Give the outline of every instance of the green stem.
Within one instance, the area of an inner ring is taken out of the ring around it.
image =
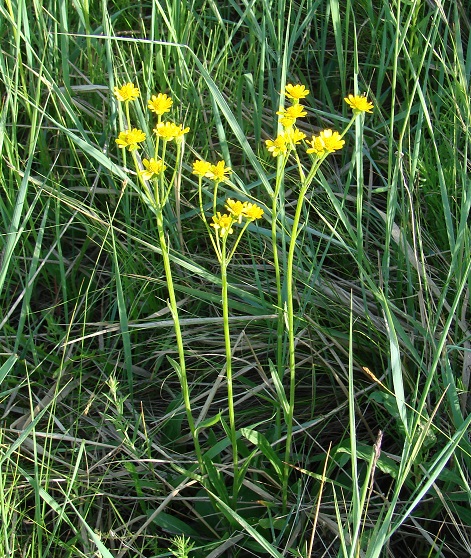
[[[287,155],[278,163],[275,187],[272,200],[272,217],[271,236],[273,251],[273,262],[275,270],[275,276],[277,295],[277,310],[278,314],[277,335],[277,370],[280,381],[283,376],[283,360],[284,320],[283,295],[280,264],[279,260],[277,232],[278,218],[280,202],[279,198],[284,175],[284,171],[288,157]],[[277,415],[279,422],[279,412]]]
[[[186,366],[185,353],[174,286],[168,247],[165,237],[165,231],[163,213],[163,206],[161,198],[161,191],[163,187],[163,177],[162,175],[154,180],[154,196],[153,200],[148,194],[145,194],[152,204],[156,217],[158,236],[163,260],[167,286],[169,297],[169,307],[172,315],[177,345],[179,365],[178,375],[181,386],[183,399],[189,427],[193,440],[195,451],[199,465],[201,474],[204,474],[204,462],[192,412],[189,386],[186,371]],[[135,167],[141,183],[144,193],[149,192],[147,185],[142,177],[135,152],[132,153]]]
[[[287,261],[286,278],[286,319],[288,331],[288,355],[289,376],[289,410],[286,419],[287,424],[286,427],[287,431],[285,449],[285,464],[282,495],[283,497],[283,509],[286,510],[287,506],[289,467],[292,445],[293,422],[295,399],[295,387],[296,373],[295,350],[294,314],[293,293],[293,268],[294,256],[298,234],[298,230],[304,197],[308,188],[303,185],[299,194],[290,241]]]
[[[179,378],[181,385],[183,399],[190,431],[192,435],[195,450],[201,473],[204,474],[204,465],[203,458],[196,428],[192,413],[189,386],[186,371],[186,365],[185,354],[176,298],[174,286],[168,247],[166,242],[162,208],[157,206],[156,212],[158,236],[162,254],[169,298],[169,307],[171,311],[174,324],[174,329],[176,338],[179,361]]]
[[[238,462],[237,441],[233,393],[232,362],[232,352],[230,335],[229,320],[228,287],[227,273],[228,261],[226,257],[226,239],[222,239],[221,260],[222,298],[223,320],[226,359],[226,368],[228,403],[228,410],[231,442],[233,453],[233,465],[234,469],[233,490],[233,508],[236,509],[239,486],[239,473]]]
[[[294,218],[289,246],[286,270],[286,319],[288,331],[288,346],[289,386],[289,401],[288,416],[286,417],[287,429],[285,449],[285,465],[282,489],[282,498],[283,510],[287,510],[288,486],[288,481],[290,469],[289,465],[292,447],[293,425],[293,421],[295,402],[296,370],[295,347],[295,333],[293,293],[293,276],[294,258],[297,240],[300,230],[299,225],[304,201],[306,193],[311,183],[325,156],[315,161],[307,177],[305,177],[299,157],[295,150],[295,156],[297,160],[300,175],[301,187],[299,194]]]
[[[215,241],[209,225],[206,218],[203,205],[202,192],[202,178],[200,175],[198,178],[198,196],[200,212],[201,217],[204,223],[210,239],[218,259],[219,263],[221,262],[221,258],[220,253],[218,246]]]
[[[127,130],[131,130],[130,109],[129,111],[129,101],[128,101],[126,102],[125,103],[125,108],[126,118]]]

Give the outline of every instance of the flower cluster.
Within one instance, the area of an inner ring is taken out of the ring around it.
[[[229,198],[226,201],[225,207],[228,213],[222,214],[218,211],[212,218],[213,221],[211,225],[220,237],[224,238],[233,233],[232,225],[236,222],[240,224],[242,220],[253,221],[261,218],[264,213],[263,209],[257,205],[249,202],[243,202]]]
[[[264,212],[262,208],[255,204],[248,202],[242,202],[228,198],[225,206],[232,216],[240,223],[243,217],[248,220],[253,220],[260,219],[263,215]]]
[[[224,161],[220,161],[216,164],[212,164],[209,162],[202,160],[198,160],[193,163],[193,174],[194,174],[200,177],[205,177],[210,179],[217,183],[226,181],[232,171],[231,168],[226,166]]]
[[[285,96],[291,100],[291,105],[286,108],[281,108],[276,114],[280,116],[280,123],[284,130],[273,140],[266,140],[266,146],[269,152],[275,157],[288,154],[290,150],[294,148],[295,145],[300,143],[306,136],[295,127],[296,121],[300,118],[307,116],[307,112],[304,106],[300,105],[300,100],[305,98],[309,94],[309,90],[303,85],[299,85],[287,84],[285,90]]]
[[[312,140],[307,140],[306,143],[312,146],[306,150],[307,153],[312,153],[320,157],[341,149],[345,143],[341,136],[338,132],[327,129],[320,132],[319,136],[312,136]]]
[[[307,137],[295,127],[296,120],[307,115],[306,108],[299,104],[299,101],[307,96],[309,92],[304,85],[299,85],[287,84],[285,90],[285,97],[292,100],[292,104],[286,108],[281,108],[276,114],[280,116],[280,123],[283,127],[283,131],[273,140],[269,139],[265,141],[266,147],[273,157],[283,156],[287,156],[293,148]],[[309,154],[313,154],[320,158],[341,149],[345,143],[342,138],[346,131],[341,134],[330,129],[322,130],[317,137],[313,135],[311,140],[305,140],[308,147],[306,151]],[[354,118],[359,114],[372,111],[374,105],[363,95],[355,96],[351,94],[343,100],[352,108],[354,114]]]
[[[210,224],[215,230],[218,235],[222,238],[226,237],[233,232],[232,224],[235,222],[232,216],[228,214],[222,214],[218,211],[217,214],[212,217],[213,223]]]
[[[304,133],[295,128],[288,128],[283,132],[278,135],[274,140],[266,140],[266,145],[269,152],[271,152],[274,157],[288,153],[289,149],[300,143],[306,136]]]
[[[152,96],[147,105],[148,109],[157,115],[158,120],[156,126],[153,130],[157,137],[162,139],[165,142],[174,141],[178,144],[182,142],[185,134],[189,132],[189,128],[182,125],[170,121],[162,122],[162,115],[170,111],[174,101],[166,94],[160,93]],[[116,143],[119,148],[128,149],[131,153],[141,147],[138,145],[146,140],[146,134],[141,130],[130,126],[128,105],[126,105],[127,129],[119,133]],[[150,180],[157,176],[161,175],[166,169],[164,162],[157,158],[152,158],[148,159],[144,158],[142,164],[144,168],[139,171],[139,174],[143,180]],[[114,94],[117,100],[121,103],[128,103],[139,98],[140,92],[138,88],[131,83],[126,83],[121,88],[115,87]]]
[[[308,114],[305,109],[302,105],[298,104],[294,104],[286,108],[281,109],[275,114],[281,116],[280,121],[284,129],[288,129],[295,125],[297,119],[304,117]]]
[[[184,135],[190,131],[189,127],[183,128],[183,125],[178,125],[172,122],[159,122],[153,130],[157,136],[161,138],[165,141],[170,141],[175,140],[177,143],[182,141]]]

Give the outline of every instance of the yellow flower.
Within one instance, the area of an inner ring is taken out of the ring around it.
[[[140,171],[141,176],[146,180],[150,180],[154,175],[158,175],[165,171],[166,167],[161,159],[155,160],[153,157],[149,160],[145,159],[144,158],[142,162],[145,170]]]
[[[209,172],[212,165],[208,162],[203,160],[198,160],[193,163],[193,174],[203,177],[208,175],[208,171]]]
[[[282,116],[284,117],[280,118],[280,122],[284,129],[288,129],[293,126],[296,122],[296,119],[287,117],[288,116]]]
[[[155,95],[152,96],[151,100],[149,100],[148,105],[149,110],[159,115],[163,115],[165,113],[170,111],[170,107],[172,106],[173,102],[171,98],[165,94],[159,93],[157,96]]]
[[[277,157],[277,156],[286,154],[289,146],[289,142],[284,134],[280,134],[273,140],[267,140],[265,141],[268,151],[272,153],[273,157]]]
[[[226,200],[226,209],[228,210],[235,220],[241,223],[243,217],[245,217],[245,212],[247,204],[246,202],[242,202],[238,200],[229,199]]]
[[[188,133],[190,129],[189,127],[183,129],[183,125],[178,125],[174,123],[170,122],[159,122],[154,130],[155,133],[165,141],[170,141],[174,140],[177,142],[183,139],[184,134]]]
[[[120,88],[116,87],[114,89],[114,93],[119,102],[131,101],[137,99],[140,95],[139,89],[129,82],[125,84]]]
[[[365,95],[357,96],[351,94],[343,100],[350,106],[355,114],[359,114],[365,112],[371,113],[374,106],[373,103],[368,101]]]
[[[233,233],[232,225],[234,221],[232,216],[228,214],[221,215],[218,211],[216,215],[212,217],[213,223],[210,224],[221,237],[225,237],[228,235]]]
[[[312,146],[306,150],[307,153],[313,153],[319,156],[323,155],[325,151],[325,147],[324,143],[320,137],[318,136],[314,136],[313,135],[312,140],[307,140],[306,143]]]
[[[302,140],[306,138],[306,135],[302,132],[295,128],[291,128],[293,129],[287,130],[284,134],[284,135],[287,141],[291,142],[293,144],[299,144]]]
[[[217,182],[222,182],[226,180],[232,171],[230,167],[226,167],[224,161],[220,161],[215,165],[211,165],[206,175],[209,178]]]
[[[295,124],[297,118],[305,117],[307,113],[303,106],[299,104],[295,104],[285,109],[280,109],[276,114],[282,117],[280,121],[284,128],[288,128]]]
[[[307,142],[312,148],[307,149],[307,153],[314,153],[320,157],[327,154],[341,149],[345,143],[338,132],[328,129],[320,132],[319,136],[313,136],[311,140],[307,140]]]
[[[262,208],[261,208],[255,204],[247,202],[241,202],[237,200],[227,199],[226,202],[226,208],[230,213],[235,221],[241,222],[243,217],[247,219],[252,220],[258,219],[262,217],[264,212]]]
[[[247,219],[253,220],[258,219],[259,219],[263,216],[264,212],[262,208],[255,204],[253,204],[248,202],[245,204],[244,215]]]
[[[309,90],[306,89],[304,85],[299,85],[287,84],[285,88],[285,93],[286,97],[295,100],[293,101],[298,101],[304,98],[309,94]]]
[[[130,151],[135,151],[138,147],[138,143],[143,142],[146,138],[146,134],[142,130],[134,128],[135,129],[125,131],[120,133],[118,138],[115,140],[119,148],[124,148],[128,147]]]

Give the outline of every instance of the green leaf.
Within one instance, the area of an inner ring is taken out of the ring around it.
[[[196,428],[196,432],[198,432],[206,428],[208,428],[217,424],[221,419],[221,413],[219,413],[215,415],[215,416],[207,418],[199,423]]]
[[[262,535],[235,511],[225,504],[220,498],[208,491],[208,492],[220,505],[222,511],[229,521],[236,521],[264,550],[274,558],[283,558],[283,555],[274,548]]]
[[[376,463],[376,467],[384,473],[388,474],[393,478],[397,478],[399,470],[399,465],[392,459],[381,453]],[[356,452],[358,458],[368,463],[370,460],[374,451],[373,447],[363,443],[358,443]],[[333,460],[337,459],[337,454],[345,453],[350,455],[350,449],[348,443],[342,443],[332,452]]]
[[[174,360],[174,359],[167,355],[167,358],[170,363],[176,372],[180,382],[182,381],[181,372],[181,368],[178,362]]]
[[[285,391],[284,387],[280,378],[277,370],[273,362],[270,359],[269,364],[270,370],[276,392],[279,400],[282,406],[283,411],[286,422],[288,416],[290,412],[290,408],[288,400]]]
[[[193,537],[199,537],[198,532],[188,525],[188,523],[181,520],[169,514],[164,512],[160,512],[152,519],[153,523],[154,523],[164,530],[170,533],[175,534],[182,534]],[[153,510],[148,510],[147,515],[148,513],[149,518],[154,512]]]
[[[263,434],[249,428],[244,428],[240,429],[241,436],[243,436],[257,447],[270,462],[273,467],[281,480],[283,477],[283,470],[284,468],[283,463],[271,446],[270,444]]]
[[[203,457],[204,464],[212,487],[218,494],[221,499],[228,505],[230,501],[228,492],[222,476],[220,471],[215,467],[212,461],[206,453]]]
[[[19,357],[15,354],[11,354],[8,358],[0,368],[0,384],[1,384],[12,368],[17,361]]]

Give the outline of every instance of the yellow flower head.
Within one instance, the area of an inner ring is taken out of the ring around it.
[[[296,123],[296,119],[292,118],[289,118],[288,116],[284,116],[280,118],[280,122],[283,127],[285,130],[290,128]]]
[[[312,147],[307,149],[307,153],[313,153],[320,157],[341,149],[345,143],[338,132],[328,129],[320,132],[319,136],[313,136],[311,140],[307,140],[307,143]]]
[[[153,157],[149,160],[145,159],[144,158],[142,162],[145,170],[140,171],[141,176],[146,180],[150,180],[154,175],[158,175],[165,171],[166,167],[160,159],[156,160]]]
[[[279,110],[276,114],[282,117],[280,121],[284,128],[288,128],[295,124],[297,118],[305,117],[307,113],[303,106],[299,104],[295,104],[288,107],[289,108]]]
[[[293,101],[298,101],[305,98],[309,94],[309,90],[306,89],[304,85],[299,85],[287,84],[285,88],[285,93],[286,97],[295,100]]]
[[[184,134],[188,133],[190,129],[189,127],[183,129],[183,125],[178,125],[174,123],[170,122],[159,122],[154,130],[155,133],[165,141],[170,141],[174,140],[177,142],[182,141]]]
[[[255,204],[253,204],[248,202],[245,204],[244,215],[245,217],[250,220],[260,219],[263,216],[264,212],[262,208]]]
[[[193,174],[203,177],[208,175],[208,171],[209,172],[211,167],[211,163],[208,162],[203,160],[198,160],[193,163]]]
[[[265,141],[268,151],[275,157],[286,154],[289,146],[289,142],[284,134],[280,134],[273,140],[267,140]]]
[[[232,171],[230,167],[226,167],[224,161],[220,161],[215,165],[211,165],[206,175],[209,178],[216,182],[222,182],[226,180]]]
[[[242,202],[238,200],[229,199],[226,200],[226,208],[237,222],[241,223],[243,217],[245,217],[246,202]]]
[[[300,143],[306,136],[304,133],[295,128],[290,127],[276,137],[275,140],[266,140],[265,142],[268,150],[275,157],[286,154],[291,146]]]
[[[143,142],[146,138],[146,134],[142,130],[134,128],[134,129],[125,131],[120,133],[118,138],[115,140],[119,148],[124,148],[128,147],[130,151],[135,151],[138,147],[138,143]]]
[[[148,105],[149,110],[159,115],[163,115],[165,113],[170,111],[170,107],[172,106],[173,102],[171,98],[165,94],[159,93],[157,96],[155,95],[152,96],[151,100],[149,100]]]
[[[373,103],[368,101],[365,95],[357,96],[351,94],[343,100],[350,106],[355,114],[359,114],[365,112],[371,113],[374,106]]]
[[[234,221],[242,222],[242,218],[245,218],[249,220],[253,220],[258,219],[262,217],[264,212],[262,208],[261,208],[255,204],[247,202],[242,202],[228,198],[226,201],[226,208],[230,213]]]
[[[212,217],[213,223],[209,224],[215,229],[216,233],[220,235],[220,237],[227,237],[228,235],[233,233],[232,225],[234,221],[233,217],[229,214],[225,214],[221,215],[218,211],[216,215]]]
[[[287,141],[291,142],[293,144],[299,144],[302,140],[306,138],[306,135],[302,132],[295,128],[294,128],[287,130],[284,134],[284,135]]]
[[[129,82],[125,84],[120,88],[116,87],[114,89],[114,93],[118,101],[122,102],[131,101],[137,99],[140,95],[139,89]]]

